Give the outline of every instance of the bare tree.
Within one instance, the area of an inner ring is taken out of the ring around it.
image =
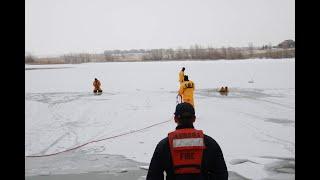
[[[199,45],[195,44],[195,45],[190,47],[189,51],[191,56],[191,59],[201,59],[201,47]]]
[[[249,57],[252,58],[253,56],[254,51],[254,47],[252,42],[251,41],[248,45]]]
[[[222,59],[227,59],[227,49],[224,47],[222,47],[221,50]]]
[[[222,52],[221,52],[217,49],[213,49],[212,55],[212,59],[216,60],[217,59],[223,59],[224,58]]]
[[[37,58],[31,54],[30,53],[26,55],[25,56],[25,63],[34,63],[35,62]]]
[[[166,51],[168,59],[173,60],[175,58],[175,54],[174,50],[170,48],[171,49],[169,49]]]
[[[66,63],[76,64],[79,63],[84,63],[91,62],[91,55],[87,53],[83,53],[77,54],[69,53],[71,54],[64,55],[61,57],[64,61]]]

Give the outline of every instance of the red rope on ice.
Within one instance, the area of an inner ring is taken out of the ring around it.
[[[172,120],[166,120],[168,121],[164,121],[159,123],[153,124],[149,126],[136,130],[135,130],[128,132],[113,136],[97,140],[94,140],[81,145],[77,146],[73,148],[67,149],[66,150],[54,153],[45,155],[30,155],[25,157],[44,157],[51,156],[59,154],[70,151],[74,150],[87,145],[89,144],[98,142],[119,137],[122,136],[135,133],[152,127],[165,123],[170,121]]]

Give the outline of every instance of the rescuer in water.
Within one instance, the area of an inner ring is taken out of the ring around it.
[[[228,87],[226,86],[227,87],[222,87],[218,90],[221,95],[228,95],[229,91]]]
[[[176,106],[174,119],[177,124],[176,130],[169,133],[167,137],[160,141],[157,145],[150,163],[146,180],[164,180],[164,170],[166,173],[166,180],[228,180],[228,173],[223,154],[219,145],[214,139],[207,135],[203,134],[202,130],[196,130],[193,125],[196,118],[194,109],[192,105],[188,103],[181,103]]]

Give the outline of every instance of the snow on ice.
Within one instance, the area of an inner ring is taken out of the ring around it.
[[[178,87],[178,73],[182,67],[187,67],[185,72],[195,83],[195,103],[197,119],[194,126],[217,140],[222,149],[229,171],[245,178],[254,179],[272,178],[277,179],[294,179],[295,167],[295,63],[295,59],[254,59],[256,60],[184,61],[160,62],[129,62],[93,63],[69,65],[26,65],[26,87],[25,102],[26,106],[25,147],[25,155],[43,155],[59,152],[92,141],[119,135],[126,134],[112,139],[89,144],[73,151],[55,156],[51,156],[54,160],[69,159],[62,162],[50,165],[40,158],[36,159],[26,158],[26,175],[56,174],[60,173],[106,171],[119,161],[124,163],[114,172],[124,172],[131,169],[125,161],[134,161],[137,169],[146,169],[157,143],[176,127],[172,118],[175,106]],[[94,96],[92,92],[92,80],[97,77],[101,82],[104,93],[99,96]],[[226,96],[221,95],[214,90],[222,86],[228,86],[231,92]],[[94,157],[95,168],[84,161],[85,156],[87,161]],[[102,159],[106,157],[114,160],[106,163]],[[144,128],[161,122],[163,123],[144,129]]]

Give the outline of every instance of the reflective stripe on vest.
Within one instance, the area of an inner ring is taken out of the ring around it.
[[[181,129],[172,132],[168,134],[170,149],[172,160],[174,170],[175,174],[182,174],[201,173],[201,165],[204,146],[204,136],[202,131],[191,128]]]

